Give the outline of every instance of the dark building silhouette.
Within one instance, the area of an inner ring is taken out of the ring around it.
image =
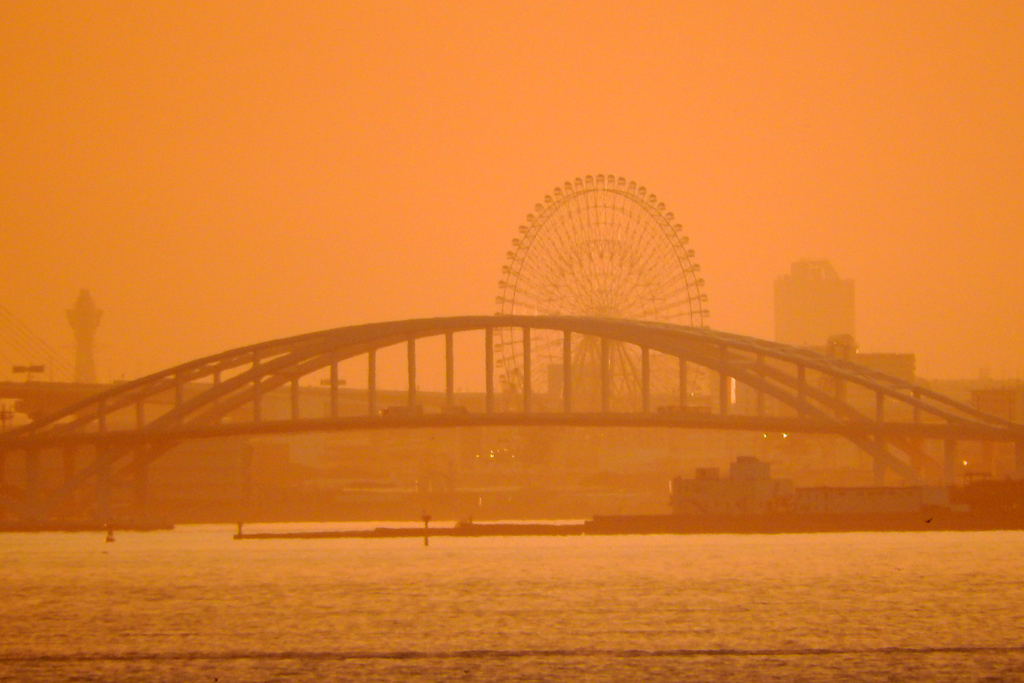
[[[828,261],[818,260],[802,260],[792,264],[791,272],[776,279],[775,286],[775,339],[780,342],[800,346],[824,347],[830,338],[839,335],[854,335],[855,322],[854,305],[854,282],[849,279],[841,279]]]
[[[80,383],[96,383],[93,347],[93,340],[103,312],[97,309],[88,290],[82,288],[73,308],[67,311],[67,318],[75,336],[76,344],[75,374],[74,381]]]

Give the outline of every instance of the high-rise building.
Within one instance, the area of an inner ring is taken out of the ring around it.
[[[854,307],[854,282],[849,279],[841,279],[828,261],[820,260],[802,260],[792,264],[790,273],[781,276],[775,280],[775,339],[780,342],[798,346],[825,347],[830,337],[837,335],[854,335],[855,320]]]

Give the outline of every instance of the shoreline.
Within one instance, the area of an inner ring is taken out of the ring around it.
[[[43,523],[0,523],[0,533],[64,532],[70,533],[83,532],[133,531],[169,531],[175,528],[174,524],[166,522],[125,522],[103,524],[95,522],[81,522],[73,523],[65,522]]]
[[[369,529],[338,531],[236,533],[234,540],[376,538],[535,536],[631,535],[669,534],[684,535],[707,534],[762,534],[866,532],[1001,531],[1024,530],[1024,516],[993,515],[939,511],[915,513],[849,513],[802,515],[798,513],[778,513],[755,515],[620,515],[596,516],[589,521],[569,523],[502,523],[456,523],[450,526],[414,527],[377,527]]]

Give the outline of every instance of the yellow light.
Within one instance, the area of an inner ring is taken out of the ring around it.
[[[965,460],[963,462],[964,467],[965,466],[969,463]]]

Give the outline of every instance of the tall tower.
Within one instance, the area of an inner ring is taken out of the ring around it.
[[[66,311],[68,321],[74,333],[76,342],[75,381],[79,383],[96,383],[93,349],[94,336],[103,312],[97,309],[87,289],[81,289],[73,308]]]
[[[834,335],[854,335],[854,282],[849,279],[841,279],[828,261],[820,260],[802,260],[792,264],[790,273],[779,277],[775,282],[775,341],[800,346],[824,347]]]

